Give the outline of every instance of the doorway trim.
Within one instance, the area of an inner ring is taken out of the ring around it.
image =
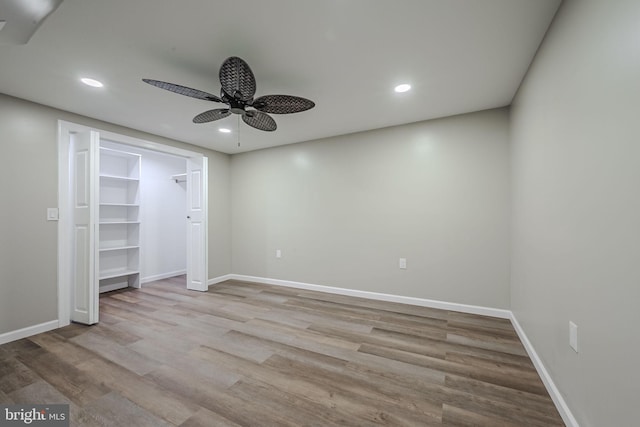
[[[92,127],[62,120],[58,120],[58,205],[59,211],[58,234],[58,270],[57,285],[58,307],[58,327],[62,327],[70,324],[71,310],[71,298],[72,266],[73,258],[72,254],[73,246],[71,218],[71,184],[70,139],[72,134],[93,130],[99,132],[101,138],[114,142],[182,157],[186,159],[206,159],[206,156],[201,153],[150,141]],[[205,248],[208,248],[208,232],[205,228],[204,236],[205,240]],[[208,177],[204,175],[203,180],[206,192]],[[204,262],[208,264],[208,257],[205,251]],[[205,204],[207,198],[205,193]]]

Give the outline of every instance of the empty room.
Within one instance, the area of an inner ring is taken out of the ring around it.
[[[117,426],[583,426],[628,427],[638,425],[640,333],[640,224],[640,3],[636,0],[248,0],[229,2],[210,0],[0,0],[0,200],[0,425]]]

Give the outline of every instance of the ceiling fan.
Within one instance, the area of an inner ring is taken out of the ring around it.
[[[315,103],[305,98],[287,95],[266,95],[253,99],[256,91],[256,81],[252,71],[247,63],[239,57],[229,57],[223,63],[219,71],[219,77],[221,85],[220,96],[215,95],[195,89],[171,83],[149,79],[142,79],[144,82],[159,88],[194,98],[204,100],[227,104],[228,108],[220,108],[209,110],[197,115],[193,119],[193,123],[207,123],[227,117],[232,113],[240,115],[245,123],[257,129],[265,131],[275,131],[277,127],[275,120],[267,113],[276,114],[287,114],[305,111],[314,107]]]

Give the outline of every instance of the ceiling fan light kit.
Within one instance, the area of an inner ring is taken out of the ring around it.
[[[253,72],[247,63],[238,57],[229,57],[223,63],[219,71],[219,77],[221,88],[219,96],[184,86],[151,79],[143,79],[144,82],[159,88],[190,97],[203,100],[226,104],[228,108],[219,108],[206,111],[197,115],[193,119],[194,123],[206,123],[222,119],[232,114],[242,115],[242,120],[248,125],[262,131],[275,131],[277,127],[276,121],[268,114],[289,114],[309,110],[315,106],[314,102],[302,97],[287,95],[266,95],[254,99],[256,88],[256,82]]]

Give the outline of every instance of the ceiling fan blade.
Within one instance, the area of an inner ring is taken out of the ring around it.
[[[247,63],[240,58],[236,57],[228,57],[223,63],[219,71],[219,75],[220,81],[223,91],[231,97],[245,101],[252,99],[256,91],[256,81],[252,71]]]
[[[210,101],[217,102],[223,102],[219,97],[209,93],[195,89],[179,85],[161,81],[149,79],[142,79],[144,82],[156,87],[170,91],[176,93],[194,98]]]
[[[264,113],[257,111],[246,111],[242,116],[243,121],[250,126],[260,130],[267,131],[274,131],[277,129],[277,125],[274,119],[268,115]]]
[[[231,114],[230,110],[226,108],[222,109],[214,109],[206,111],[194,117],[193,120],[194,123],[206,123],[218,120],[227,117]]]
[[[253,101],[252,106],[258,110],[268,113],[279,114],[287,114],[300,112],[308,110],[314,107],[315,103],[307,99],[301,97],[286,95],[266,95],[258,98]]]

